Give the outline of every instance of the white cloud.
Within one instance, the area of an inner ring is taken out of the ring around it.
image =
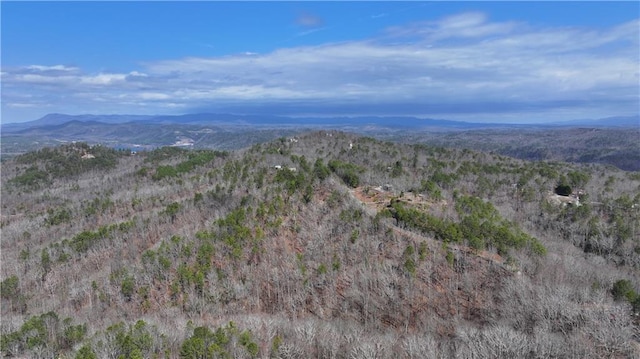
[[[431,35],[433,39],[443,39],[453,37],[473,38],[478,37],[482,37],[499,34],[505,34],[510,32],[515,28],[516,24],[511,22],[503,23],[487,23],[487,16],[482,13],[473,12],[454,15],[437,22],[437,26]]]
[[[166,94],[162,93],[154,92],[143,92],[136,95],[141,99],[146,100],[166,100],[170,98],[170,96]]]
[[[25,67],[25,69],[37,71],[41,72],[54,71],[75,72],[79,70],[77,67],[71,67],[63,65],[44,66],[42,65],[30,65]]]
[[[114,112],[149,110],[160,108],[205,108],[213,103],[222,105],[243,103],[253,106],[264,104],[305,104],[305,111],[311,112],[318,101],[322,101],[323,111],[350,104],[353,113],[359,108],[390,109],[386,115],[398,110],[426,116],[443,117],[467,114],[469,118],[512,113],[514,117],[528,111],[561,116],[594,117],[637,112],[639,101],[639,64],[638,20],[605,29],[575,28],[539,28],[529,24],[510,22],[493,22],[483,13],[464,13],[436,20],[387,29],[380,37],[367,40],[285,48],[262,54],[250,53],[209,58],[191,57],[145,63],[143,68],[125,73],[85,73],[75,67],[34,65],[16,69],[3,69],[3,101],[28,93],[34,93],[33,101],[61,102],[74,94],[83,94],[84,112],[92,112],[91,102],[111,103]],[[29,103],[22,98],[18,103]]]
[[[128,75],[128,76],[133,77],[148,77],[148,75],[147,74],[136,71],[131,71]]]
[[[7,107],[20,108],[32,108],[36,107],[41,106],[41,104],[29,103],[9,103],[5,105],[9,106]]]
[[[67,76],[53,76],[37,74],[18,74],[12,78],[20,82],[38,84],[54,84],[59,83],[68,82],[68,80],[73,79],[73,77]]]
[[[79,77],[80,82],[84,84],[95,85],[111,85],[117,83],[121,83],[125,81],[127,75],[123,74],[115,74],[102,73],[92,76],[83,76]]]

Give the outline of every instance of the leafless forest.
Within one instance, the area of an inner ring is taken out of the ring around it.
[[[425,145],[399,144],[341,132],[320,131],[260,144],[240,151],[182,150],[173,146],[136,154],[78,143],[28,153],[2,162],[1,245],[2,356],[18,358],[563,358],[640,358],[640,174],[602,165],[520,160],[493,154]]]

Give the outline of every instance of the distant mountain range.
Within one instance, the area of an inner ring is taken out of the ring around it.
[[[49,114],[37,120],[27,122],[2,124],[2,133],[19,133],[26,130],[39,129],[35,132],[60,129],[60,125],[75,122],[93,126],[131,124],[136,123],[150,125],[160,124],[165,125],[172,124],[229,127],[257,126],[264,127],[323,127],[338,128],[361,127],[412,128],[463,129],[471,129],[505,127],[543,127],[566,126],[573,127],[577,126],[600,127],[640,127],[640,116],[612,117],[593,120],[583,120],[538,124],[479,123],[436,119],[425,119],[414,117],[387,117],[371,116],[349,117],[305,117],[301,118],[280,116],[250,115],[198,113],[194,114],[174,115],[81,115]]]
[[[558,122],[551,123],[551,125],[556,126],[564,126],[575,127],[579,126],[592,127],[634,127],[640,129],[640,115],[635,116],[621,116],[609,117],[600,119],[592,120],[587,119],[583,120],[577,120]]]
[[[280,116],[250,115],[220,114],[199,113],[195,114],[146,116],[132,115],[81,115],[49,114],[38,120],[21,123],[2,124],[2,132],[20,132],[33,129],[56,129],[52,127],[74,122],[79,122],[98,126],[102,124],[117,125],[135,123],[149,125],[188,125],[234,127],[256,126],[265,127],[326,127],[337,128],[370,126],[379,127],[399,127],[403,128],[428,127],[453,128],[459,129],[485,127],[492,124],[480,124],[457,121],[426,119],[411,117],[377,117],[373,116],[361,117],[311,117],[299,118]]]

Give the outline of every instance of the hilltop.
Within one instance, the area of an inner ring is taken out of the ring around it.
[[[77,142],[27,153],[2,161],[2,353],[9,357],[207,357],[342,358],[507,357],[636,357],[639,353],[637,314],[640,310],[640,174],[602,165],[541,161],[531,162],[492,153],[419,144],[389,142],[342,131],[313,131],[282,137],[236,150],[166,148],[137,152]]]

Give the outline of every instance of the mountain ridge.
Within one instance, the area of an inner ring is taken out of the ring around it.
[[[282,125],[306,127],[304,126],[326,126],[339,127],[373,125],[385,127],[408,127],[412,128],[431,127],[463,129],[482,128],[498,128],[537,127],[588,126],[601,127],[640,126],[640,115],[632,116],[617,116],[591,120],[577,120],[543,123],[513,123],[473,122],[403,116],[344,116],[322,117],[299,117],[264,115],[243,115],[223,113],[196,113],[177,115],[96,115],[91,114],[75,115],[52,113],[33,121],[2,124],[2,131],[14,132],[25,129],[60,124],[71,121],[90,122],[99,122],[109,124],[119,124],[131,122],[141,122],[163,124],[197,124],[201,125],[212,124],[277,126]]]

